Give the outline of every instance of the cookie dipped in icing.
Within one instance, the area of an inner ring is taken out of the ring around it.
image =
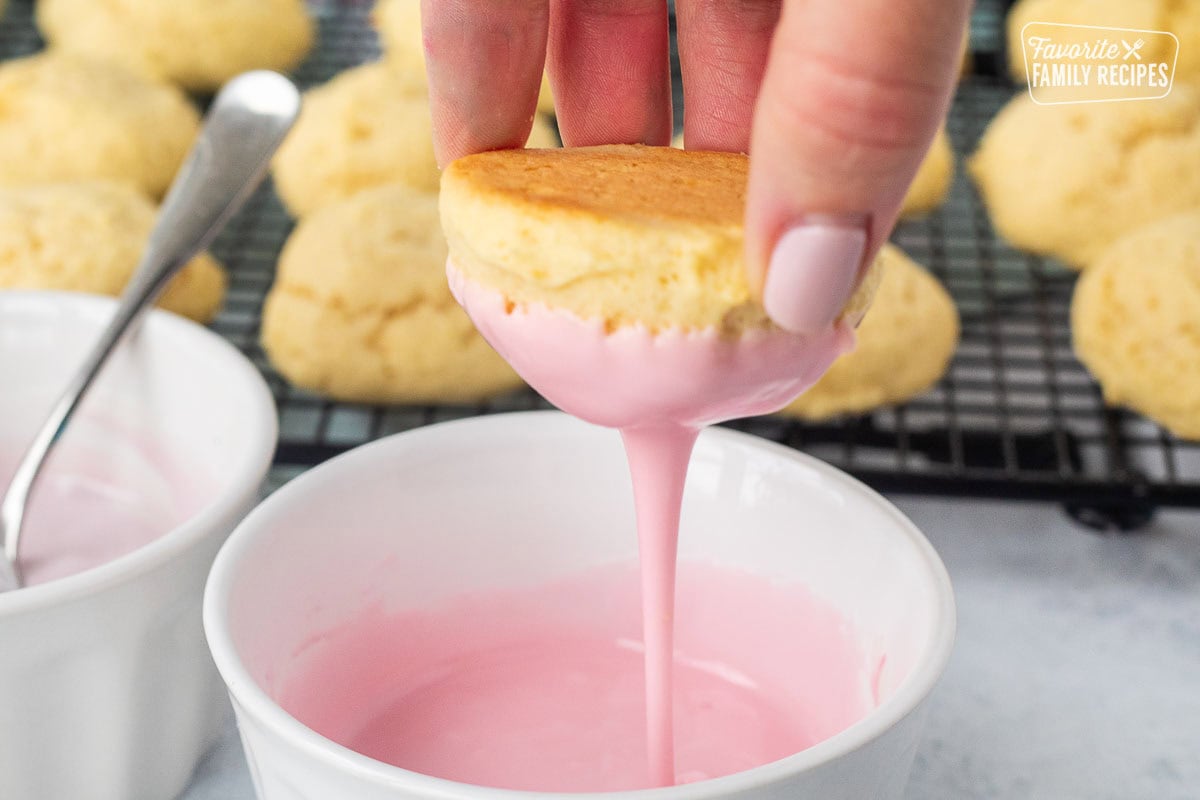
[[[695,426],[778,409],[810,385],[853,342],[852,328],[864,311],[877,275],[873,269],[836,324],[814,338],[791,334],[772,324],[746,279],[742,225],[748,160],[743,155],[623,145],[555,150],[504,151],[470,156],[452,163],[444,174],[441,199],[442,219],[450,249],[449,272],[452,288],[485,336],[531,385],[560,407],[587,420],[614,427],[667,419]]]

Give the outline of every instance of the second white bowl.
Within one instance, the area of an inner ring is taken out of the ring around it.
[[[89,436],[101,436],[114,450],[137,440],[166,451],[194,493],[196,513],[149,544],[109,562],[76,574],[0,595],[0,798],[7,800],[166,800],[182,791],[200,757],[214,741],[228,716],[228,704],[203,639],[200,610],[203,584],[215,553],[230,531],[254,503],[275,449],[276,419],[273,401],[264,381],[247,359],[216,335],[181,318],[156,310],[100,377],[61,444],[64,454]],[[22,449],[116,306],[111,299],[81,295],[0,291],[0,442],[7,448]]]

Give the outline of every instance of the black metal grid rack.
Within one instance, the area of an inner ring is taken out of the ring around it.
[[[1132,527],[1159,505],[1200,506],[1200,443],[1183,442],[1138,415],[1105,408],[1098,388],[1072,354],[1068,318],[1074,274],[1050,262],[1015,251],[998,239],[961,165],[947,204],[924,220],[902,223],[893,239],[940,278],[953,295],[962,317],[962,339],[948,374],[932,391],[903,406],[817,425],[760,417],[729,425],[806,450],[886,491],[1056,500],[1068,504],[1085,520],[1101,526]],[[370,439],[439,421],[495,412],[549,407],[530,390],[469,406],[376,407],[334,403],[289,386],[268,364],[257,342],[261,304],[272,280],[276,256],[293,226],[269,186],[262,189],[219,239],[212,251],[229,269],[231,280],[226,306],[212,327],[244,351],[264,373],[278,402],[281,427],[275,482]],[[948,126],[957,154],[971,153],[988,122],[1016,89],[1003,78],[1002,0],[979,0],[972,36],[976,73],[961,84]],[[376,57],[379,48],[369,23],[370,0],[327,0],[313,5],[322,29],[318,49],[295,75],[303,86],[320,83],[343,69]],[[28,3],[16,2],[0,25],[0,57],[22,55],[40,48]]]

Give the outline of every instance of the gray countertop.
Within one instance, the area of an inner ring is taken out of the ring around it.
[[[1162,512],[1148,529],[1133,535],[1102,536],[1080,528],[1053,505],[901,497],[893,499],[934,542],[954,580],[959,612],[958,642],[949,669],[935,694],[924,741],[917,757],[907,795],[911,800],[961,800],[990,798],[1052,800],[1193,800],[1200,797],[1200,513]],[[233,727],[199,768],[192,785],[180,800],[250,800],[254,796]]]

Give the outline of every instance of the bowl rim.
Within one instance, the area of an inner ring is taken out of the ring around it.
[[[729,795],[768,785],[812,769],[860,749],[892,729],[919,707],[941,678],[952,652],[956,627],[956,609],[950,577],[931,543],[901,511],[878,493],[851,476],[815,458],[783,445],[732,429],[709,427],[701,435],[712,445],[750,447],[801,464],[885,514],[895,523],[893,530],[911,546],[927,571],[934,592],[932,636],[912,672],[888,699],[846,729],[798,753],[752,769],[696,783],[658,788],[592,793],[549,792],[482,787],[418,773],[369,758],[318,734],[281,708],[254,679],[236,651],[229,626],[229,597],[244,558],[262,536],[269,535],[275,515],[283,513],[295,498],[337,476],[358,471],[360,461],[367,462],[387,450],[406,447],[418,439],[440,438],[450,434],[478,441],[484,432],[477,429],[524,424],[526,435],[548,435],[565,425],[598,428],[557,411],[521,411],[448,421],[401,432],[352,449],[301,474],[266,499],[243,520],[222,547],[209,574],[203,605],[204,628],[213,657],[238,711],[309,757],[383,787],[398,788],[430,797],[493,800],[532,800],[536,798],[575,797],[596,800],[625,800],[645,794],[663,800],[696,800]]]
[[[193,321],[159,309],[152,309],[144,320],[141,335],[168,338],[181,358],[191,351],[206,351],[226,373],[224,387],[234,387],[246,398],[240,411],[251,420],[251,435],[244,440],[243,455],[221,488],[194,514],[150,542],[115,559],[71,575],[0,594],[0,622],[31,611],[40,611],[107,592],[164,567],[202,540],[235,522],[242,509],[253,503],[274,457],[278,431],[278,421],[273,397],[262,375],[238,349],[214,332]],[[97,334],[114,312],[118,300],[103,296],[62,291],[0,290],[0,315],[17,305],[45,310],[64,309],[81,318],[95,322]]]

